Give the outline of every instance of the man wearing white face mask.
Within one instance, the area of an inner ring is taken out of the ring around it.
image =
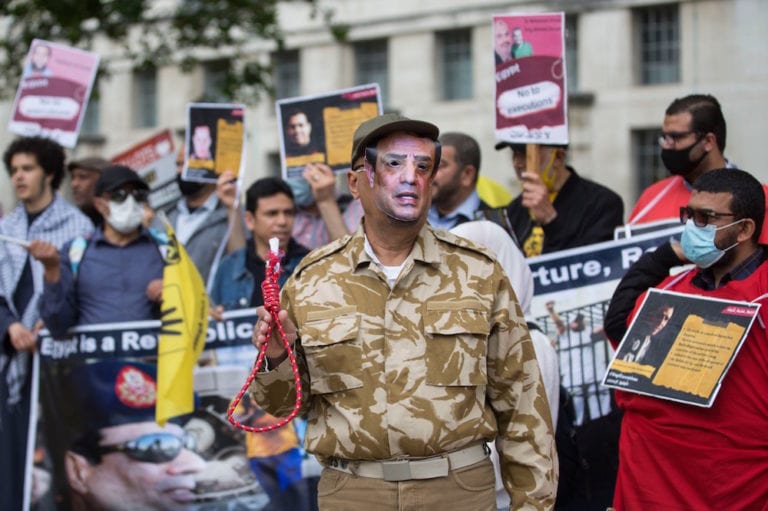
[[[131,169],[124,166],[112,166],[104,170],[96,184],[94,206],[105,220],[90,240],[78,238],[67,244],[58,252],[52,246],[38,252],[37,257],[44,265],[44,291],[40,306],[41,315],[54,337],[63,337],[69,328],[78,325],[155,319],[159,318],[159,305],[162,289],[163,259],[154,236],[141,225],[148,196],[148,185]]]
[[[766,332],[768,292],[768,249],[758,242],[766,213],[763,187],[753,176],[741,170],[723,168],[706,173],[697,179],[687,205],[680,208],[680,217],[685,226],[680,245],[667,243],[641,257],[622,279],[614,295],[604,322],[605,332],[614,341],[620,341],[649,287],[715,298],[759,303],[764,305],[724,379],[712,408],[699,408],[645,396],[617,391],[615,399],[624,412],[620,442],[620,458],[614,505],[618,511],[630,509],[763,509],[768,499],[768,459],[764,454],[768,449],[768,414],[768,336]],[[669,276],[670,268],[691,261],[697,267],[676,276]]]

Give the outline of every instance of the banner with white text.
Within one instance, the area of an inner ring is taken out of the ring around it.
[[[218,510],[269,510],[292,509],[306,511],[316,510],[316,477],[319,473],[318,463],[301,448],[304,426],[302,420],[267,434],[247,433],[231,425],[226,418],[228,406],[245,381],[257,354],[251,343],[253,325],[256,321],[255,308],[224,313],[222,321],[209,321],[205,350],[194,373],[195,409],[190,415],[169,421],[163,429],[155,422],[154,407],[157,388],[157,350],[160,321],[117,323],[75,328],[67,339],[55,340],[43,332],[39,342],[40,364],[39,415],[29,494],[34,510],[98,509],[109,510],[145,509],[199,511]],[[235,418],[247,426],[261,426],[273,419],[246,397],[236,411]]]
[[[601,384],[609,363],[613,356],[613,350],[603,331],[603,320],[613,293],[619,281],[630,267],[642,254],[679,235],[682,226],[615,241],[610,241],[552,253],[528,259],[534,279],[534,296],[530,312],[542,328],[556,343],[559,359],[562,385],[571,393],[576,414],[576,424],[580,425],[604,416],[611,411],[611,392]]]

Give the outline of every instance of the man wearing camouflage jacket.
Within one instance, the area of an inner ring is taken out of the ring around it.
[[[425,225],[430,199],[431,182],[440,159],[437,126],[388,114],[364,122],[354,134],[350,190],[362,203],[366,214],[358,231],[309,254],[283,288],[280,318],[290,342],[295,341],[303,392],[302,412],[308,416],[306,447],[325,464],[318,490],[320,509],[347,510],[473,509],[495,510],[494,473],[483,443],[494,438],[501,457],[503,482],[511,498],[511,509],[551,509],[558,481],[552,426],[545,393],[524,317],[503,270],[487,252],[465,240]],[[257,403],[276,416],[286,416],[294,406],[295,392],[291,368],[281,341],[275,335],[267,345],[268,370],[259,374],[250,390]],[[261,308],[253,339],[257,347],[265,343],[269,315]]]

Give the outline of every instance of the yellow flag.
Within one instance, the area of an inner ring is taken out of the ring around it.
[[[511,193],[501,184],[485,176],[481,175],[477,179],[476,189],[480,198],[491,207],[494,208],[502,207],[507,205],[512,201],[513,197]]]
[[[193,371],[199,356],[205,345],[208,321],[209,302],[201,276],[182,245],[177,240],[170,224],[166,221],[168,239],[166,263],[164,268],[161,313],[162,322],[158,345],[157,396],[155,416],[158,424],[163,425],[171,418],[192,412],[194,408],[193,381]]]

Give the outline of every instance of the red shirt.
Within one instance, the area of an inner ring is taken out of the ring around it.
[[[642,193],[630,214],[627,223],[631,225],[669,219],[679,219],[679,207],[687,205],[691,194],[691,186],[680,176],[670,176],[647,187]],[[763,244],[768,244],[768,221],[765,221],[763,226],[759,242]],[[762,184],[766,195],[766,219],[768,219],[768,185]]]
[[[768,336],[765,328],[757,319],[724,380],[712,408],[702,408],[620,391],[615,392],[617,402],[624,410],[619,452],[620,460],[613,505],[619,511],[654,510],[768,510]],[[763,295],[759,318],[768,327],[768,263],[764,263],[745,280],[733,280],[715,290],[704,291],[690,283],[697,271],[691,271],[677,282],[671,276],[657,287],[680,292],[744,301],[752,301]],[[637,301],[633,316],[644,299],[641,295]]]

